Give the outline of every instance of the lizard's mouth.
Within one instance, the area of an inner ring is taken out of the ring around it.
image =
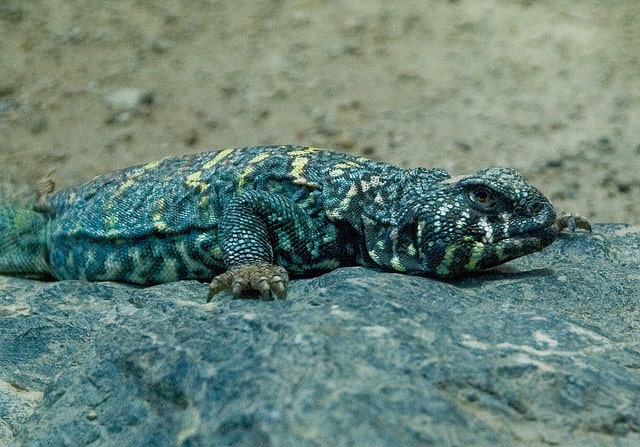
[[[515,215],[506,212],[498,215],[493,221],[487,218],[478,219],[475,227],[479,234],[472,240],[463,238],[457,248],[450,247],[438,266],[437,270],[439,274],[455,275],[482,270],[494,267],[519,257],[533,253],[542,249],[551,244],[556,238],[559,231],[556,222],[556,213],[552,205],[546,199],[527,204],[528,216]]]
[[[493,244],[488,244],[485,249],[489,258],[493,260],[493,266],[498,265],[513,259],[538,251],[551,244],[557,238],[558,230],[552,220],[552,222],[540,228],[530,230],[508,237]]]
[[[493,258],[497,261],[494,265],[498,265],[521,256],[529,254],[538,251],[552,243],[557,237],[559,230],[552,219],[543,226],[534,229],[530,229],[517,234],[511,235],[493,244],[488,244],[487,251],[495,251]],[[490,245],[496,247],[492,250]]]
[[[513,234],[501,239],[493,238],[489,240],[485,238],[468,243],[450,247],[435,270],[438,275],[451,277],[463,275],[469,272],[475,272],[494,267],[519,257],[538,251],[552,243],[556,239],[558,232],[556,226],[552,223],[539,228]]]
[[[540,247],[543,247],[553,242],[556,238],[558,234],[558,230],[553,222],[541,228],[530,230],[511,237],[517,239],[532,239],[540,241]]]
[[[541,221],[536,218],[537,222],[532,219],[522,223],[519,228],[514,226],[502,225],[496,227],[488,225],[479,225],[479,233],[477,243],[496,246],[513,243],[515,241],[527,241],[534,247],[542,248],[555,240],[559,231],[555,220],[555,213],[547,215],[545,219]],[[528,254],[526,252],[521,254]]]

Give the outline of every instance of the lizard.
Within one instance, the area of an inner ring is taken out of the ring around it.
[[[263,296],[285,297],[289,276],[312,276],[344,266],[360,265],[408,274],[449,278],[472,274],[540,250],[552,243],[562,230],[591,229],[587,220],[578,214],[558,214],[549,200],[513,169],[493,167],[453,179],[444,169],[405,169],[365,158],[318,148],[291,145],[238,148],[173,157],[104,174],[85,183],[54,191],[53,182],[31,209],[0,205],[0,274],[62,280],[114,281],[150,285],[188,279],[211,281],[208,301],[221,290],[230,289],[237,297],[254,290]]]

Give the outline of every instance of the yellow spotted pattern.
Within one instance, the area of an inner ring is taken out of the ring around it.
[[[318,148],[313,147],[309,147],[299,150],[295,150],[287,152],[288,155],[294,156],[298,156],[311,154],[323,150]]]
[[[226,149],[219,152],[212,160],[208,162],[203,165],[203,169],[208,169],[214,166],[235,151],[235,149],[229,148],[231,149]]]
[[[254,165],[272,156],[266,152],[258,155],[252,159],[248,161],[246,168],[242,171],[238,177],[238,190],[242,191],[247,181],[247,177],[252,174],[255,170]]]

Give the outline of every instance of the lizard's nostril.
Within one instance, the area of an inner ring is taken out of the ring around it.
[[[533,202],[528,205],[528,209],[531,214],[537,215],[541,213],[545,208],[544,203],[540,201],[537,201]]]

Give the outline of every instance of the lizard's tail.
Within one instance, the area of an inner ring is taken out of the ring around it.
[[[8,205],[0,205],[0,274],[37,277],[50,276],[51,272],[48,260],[48,249],[46,241],[47,219],[46,214],[31,210],[23,209]]]

